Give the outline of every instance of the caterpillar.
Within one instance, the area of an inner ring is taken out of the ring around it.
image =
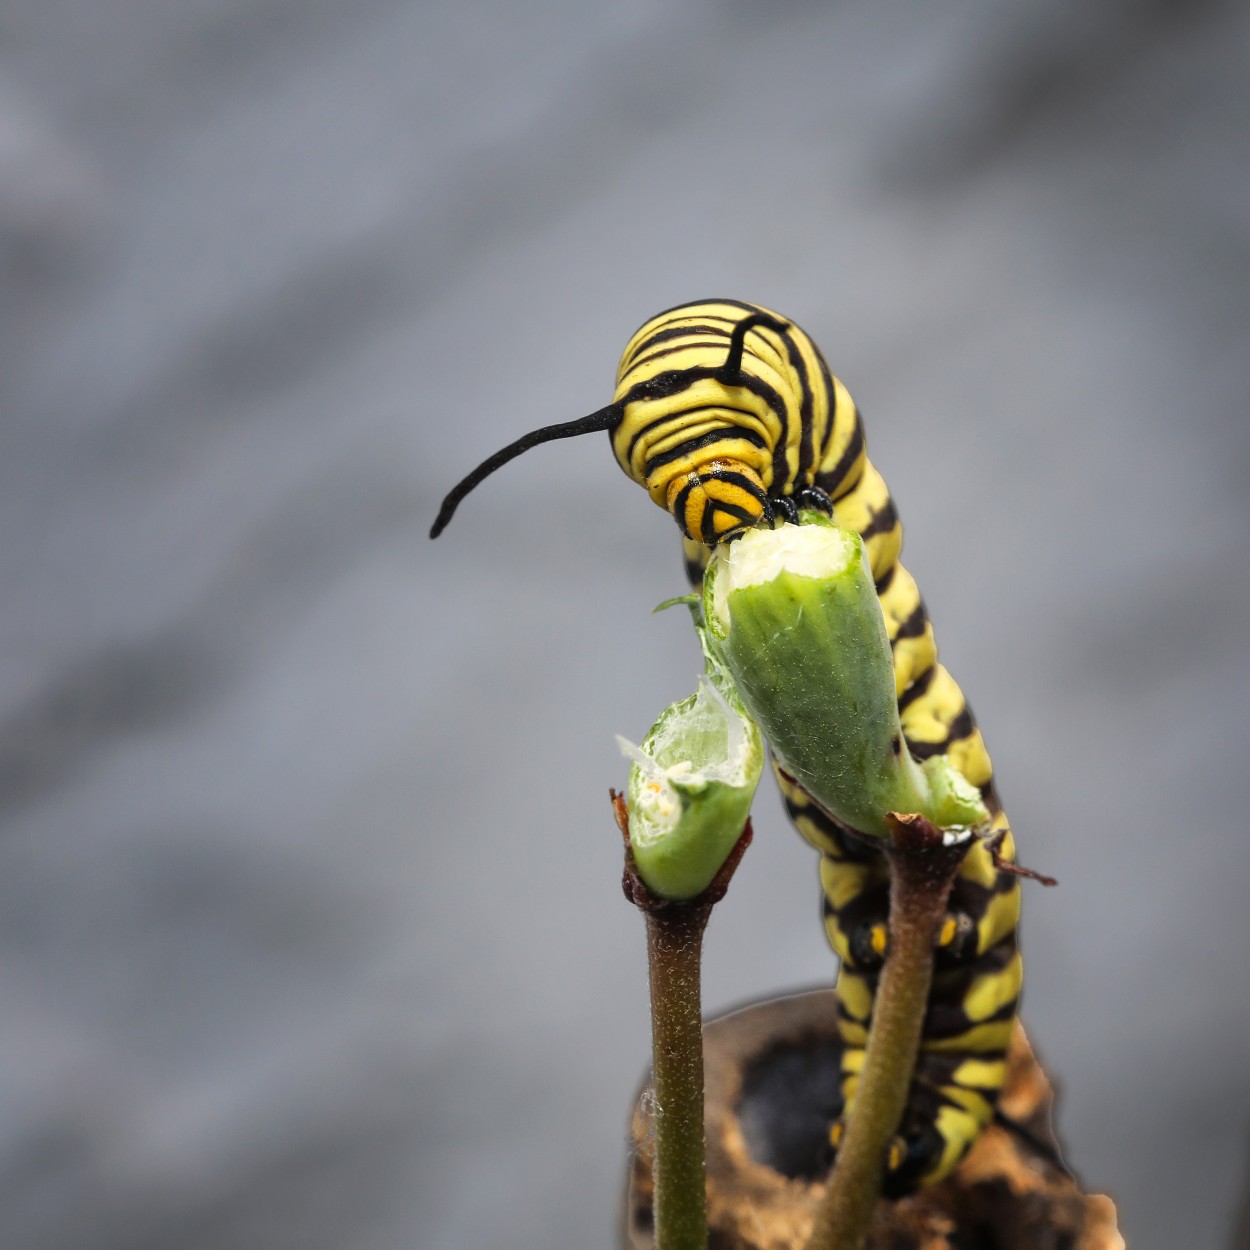
[[[573,422],[544,427],[510,444],[480,465],[449,493],[430,532],[437,538],[466,494],[502,465],[539,443],[605,430],[620,468],[671,514],[681,532],[687,578],[697,587],[713,548],[758,523],[796,520],[799,504],[822,506],[839,524],[859,532],[866,547],[893,654],[901,729],[917,760],[944,753],[980,789],[1000,838],[999,863],[1011,864],[1015,848],[979,728],[956,682],[939,662],[931,624],[915,581],[899,561],[903,529],[885,481],[869,460],[860,412],[813,342],[797,325],[758,305],[723,299],[681,304],[650,319],[629,339],[619,366],[612,404]],[[998,864],[985,842],[975,842],[963,862],[937,942],[935,972],[905,1118],[891,1147],[883,1192],[898,1198],[947,1176],[994,1115],[1023,975],[1016,937],[1020,903],[1019,879]],[[888,945],[889,863],[878,849],[840,826],[774,762],[774,770],[792,824],[819,853],[825,933],[840,962],[836,988],[844,1114],[855,1098],[878,976]],[[836,1152],[844,1115],[830,1129],[830,1148]]]

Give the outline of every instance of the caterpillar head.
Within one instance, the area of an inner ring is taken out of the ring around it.
[[[763,520],[772,520],[772,511],[764,484],[755,470],[739,461],[719,459],[707,462],[674,477],[667,483],[665,505],[686,538],[713,547],[734,537]]]

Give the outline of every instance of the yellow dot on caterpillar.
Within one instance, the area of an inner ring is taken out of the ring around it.
[[[844,1125],[842,1119],[837,1119],[830,1128],[829,1137],[830,1142],[835,1151],[839,1148],[844,1135]]]
[[[902,1164],[906,1156],[906,1146],[904,1140],[897,1137],[892,1140],[888,1149],[886,1163],[887,1169],[892,1172],[898,1169]]]
[[[948,916],[944,921],[939,934],[937,945],[944,947],[951,944],[956,934],[958,926],[956,919],[952,916]]]
[[[888,931],[885,925],[877,924],[872,927],[870,941],[872,951],[878,955],[884,955],[888,942]]]

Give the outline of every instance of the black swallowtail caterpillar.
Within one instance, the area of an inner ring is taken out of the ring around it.
[[[915,581],[899,562],[902,527],[885,482],[868,459],[861,417],[844,384],[832,376],[818,348],[799,327],[754,304],[718,299],[677,306],[651,319],[631,338],[621,359],[613,403],[583,419],[534,431],[486,460],[448,495],[430,534],[437,537],[464,496],[499,466],[541,442],[607,430],[617,462],[679,524],[689,580],[698,586],[712,547],[762,520],[795,519],[797,500],[822,500],[839,524],[857,530],[864,540],[890,638],[902,728],[911,753],[919,759],[945,753],[982,795],[1003,838],[998,855],[1009,863],[1014,855],[1011,833],[996,796],[988,754],[963,694],[937,657],[934,635]],[[1004,1072],[1022,978],[1016,935],[1020,901],[1018,879],[998,866],[985,842],[976,842],[963,862],[942,930],[918,1063],[885,1184],[885,1193],[898,1197],[947,1176],[992,1117]],[[837,982],[844,1107],[855,1095],[879,971],[887,948],[888,862],[878,850],[836,824],[789,776],[774,767],[790,817],[802,836],[820,852],[826,933],[841,962]],[[830,1132],[836,1148],[841,1121]]]

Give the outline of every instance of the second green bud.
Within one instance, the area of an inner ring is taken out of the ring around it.
[[[840,823],[866,836],[887,837],[886,813],[919,813],[942,828],[965,828],[989,819],[979,794],[943,756],[917,763],[906,748],[899,720],[891,652],[881,609],[860,536],[815,513],[803,513],[803,524],[751,530],[733,543],[718,548],[708,568],[703,591],[703,616],[716,649],[733,678],[746,708],[760,726],[780,764]]]

